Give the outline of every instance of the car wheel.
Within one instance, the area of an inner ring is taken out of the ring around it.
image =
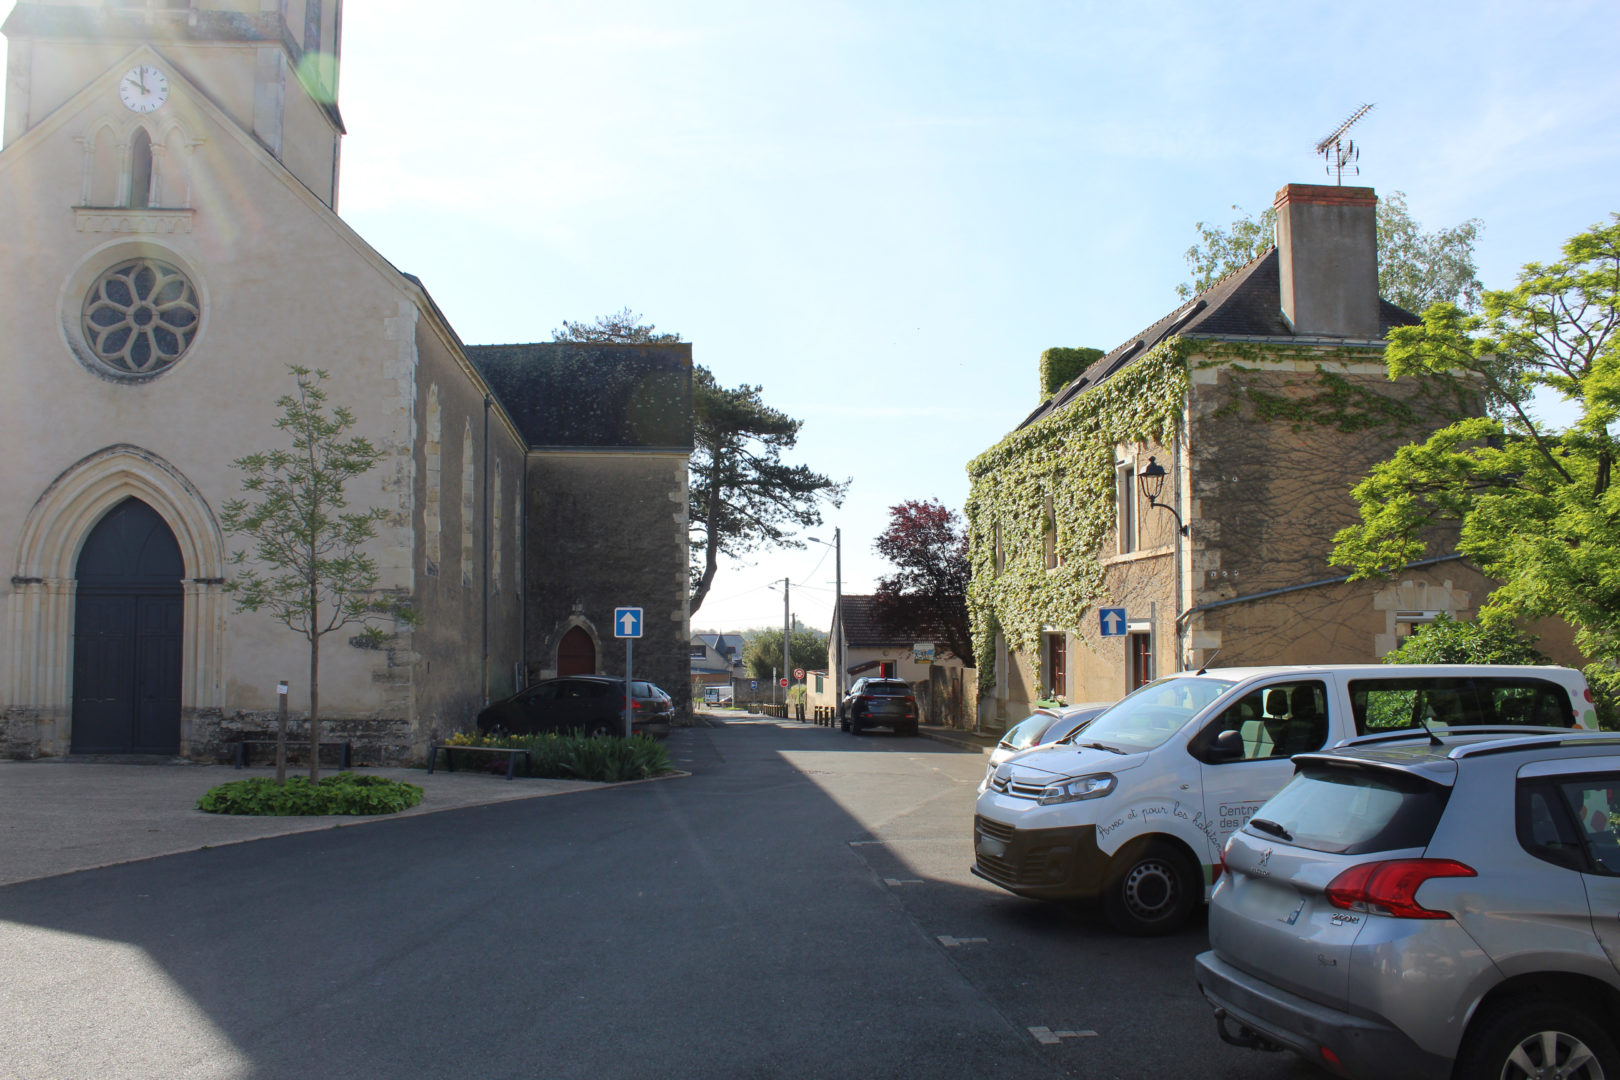
[[[1161,842],[1152,842],[1128,848],[1117,857],[1103,894],[1103,906],[1109,922],[1117,931],[1136,936],[1152,936],[1170,933],[1180,927],[1191,914],[1197,899],[1197,880],[1189,860],[1176,848]]]
[[[1605,1027],[1574,1002],[1520,998],[1483,1009],[1476,1018],[1459,1056],[1456,1076],[1511,1080],[1555,1075],[1573,1080],[1620,1080],[1620,1052]]]
[[[848,722],[847,730],[853,735],[859,736],[865,733],[865,729],[857,718],[851,717]]]
[[[918,725],[915,721],[901,728],[900,734],[910,737],[916,737],[918,734]]]

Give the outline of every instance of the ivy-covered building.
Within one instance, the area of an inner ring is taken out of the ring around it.
[[[1383,582],[1353,582],[1329,562],[1335,533],[1359,518],[1348,490],[1399,446],[1426,436],[1466,403],[1415,383],[1389,381],[1384,363],[1385,333],[1417,317],[1378,296],[1374,190],[1291,184],[1278,191],[1276,245],[1089,365],[1044,400],[1012,433],[969,464],[970,604],[984,726],[1018,719],[1041,697],[1055,693],[1071,701],[1112,700],[1157,676],[1183,667],[1374,661],[1439,612],[1467,618],[1489,591],[1487,579],[1455,556],[1426,560]],[[1154,503],[1142,475],[1162,470]]]

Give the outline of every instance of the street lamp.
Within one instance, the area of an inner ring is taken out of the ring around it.
[[[1179,533],[1183,536],[1189,535],[1189,527],[1181,519],[1178,512],[1171,506],[1157,501],[1163,490],[1167,476],[1167,471],[1156,463],[1156,459],[1150,456],[1148,465],[1142,469],[1138,475],[1140,489],[1147,499],[1150,507],[1166,510],[1172,514],[1177,522]]]
[[[834,693],[837,704],[834,708],[841,707],[843,695],[844,661],[844,639],[842,623],[841,598],[841,529],[834,528],[834,541],[830,544],[812,536],[805,538],[811,542],[835,547],[835,603],[833,631],[834,635]]]

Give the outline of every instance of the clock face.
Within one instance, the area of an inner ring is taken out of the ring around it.
[[[167,78],[162,71],[150,65],[139,65],[126,73],[119,85],[120,96],[125,106],[137,113],[150,113],[162,106],[167,100],[169,89]]]

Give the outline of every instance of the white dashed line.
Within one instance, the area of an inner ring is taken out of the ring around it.
[[[959,938],[947,935],[940,935],[936,938],[944,947],[957,947],[964,944],[973,943],[987,943],[987,939],[983,937],[979,937]]]
[[[1064,1030],[1054,1031],[1044,1026],[1032,1026],[1027,1029],[1038,1042],[1044,1045],[1057,1045],[1065,1038],[1088,1038],[1099,1037],[1097,1032],[1090,1030]]]

